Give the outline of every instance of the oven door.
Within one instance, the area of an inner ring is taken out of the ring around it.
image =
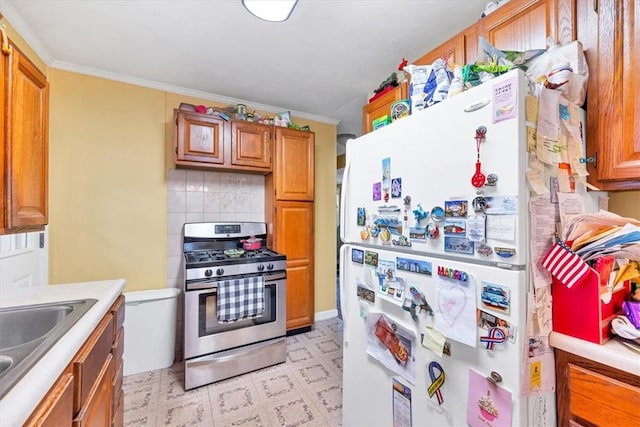
[[[263,316],[230,323],[222,323],[217,321],[217,281],[197,283],[197,287],[203,289],[191,289],[195,286],[188,286],[185,292],[184,317],[185,326],[184,345],[186,359],[275,338],[284,336],[286,332],[286,272],[280,272],[264,276],[265,282],[265,307]]]

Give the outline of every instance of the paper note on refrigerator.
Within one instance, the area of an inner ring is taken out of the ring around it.
[[[422,339],[422,345],[430,350],[442,358],[444,346],[446,341],[446,337],[439,331],[433,328],[426,327],[423,334]]]
[[[469,368],[469,383],[467,405],[467,422],[469,426],[476,427],[484,427],[488,426],[497,427],[511,427],[512,398],[512,393],[498,385],[491,384],[485,376]]]
[[[444,278],[440,276],[435,278],[435,287],[437,300],[434,309],[434,326],[448,338],[458,341],[469,346],[476,347],[477,336],[476,317],[476,300],[475,289],[476,287],[474,278],[469,274],[466,282],[453,279]]]

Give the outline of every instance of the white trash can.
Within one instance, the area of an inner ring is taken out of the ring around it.
[[[166,368],[173,364],[175,356],[175,344],[177,317],[177,298],[180,292],[178,289],[170,288],[150,290],[125,292],[124,353],[124,360],[123,375],[126,376],[148,371]]]

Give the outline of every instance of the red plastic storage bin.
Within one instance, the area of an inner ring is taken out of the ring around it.
[[[553,331],[595,343],[602,344],[612,336],[610,325],[612,319],[622,311],[622,302],[629,299],[630,291],[630,282],[626,281],[621,288],[614,292],[609,303],[604,303],[600,297],[601,293],[599,275],[595,270],[591,269],[586,279],[580,284],[576,284],[572,288],[568,288],[554,278],[552,284],[552,299]]]

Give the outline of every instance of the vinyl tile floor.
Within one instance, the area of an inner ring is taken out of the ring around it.
[[[169,368],[124,377],[124,426],[203,426],[222,427],[231,426],[272,427],[323,426],[336,427],[342,425],[342,321],[336,318],[316,322],[311,331],[287,337],[287,359],[284,363],[187,391],[183,387],[183,369],[181,361]]]

